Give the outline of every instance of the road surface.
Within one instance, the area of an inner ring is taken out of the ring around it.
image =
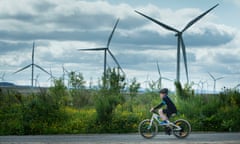
[[[183,140],[175,138],[174,136],[169,136],[161,134],[158,135],[152,139],[148,140],[141,137],[140,135],[136,134],[101,134],[81,135],[58,135],[24,136],[0,136],[0,144],[28,144],[32,143],[37,144],[88,144],[141,144],[240,144],[240,133],[192,133],[190,136]]]

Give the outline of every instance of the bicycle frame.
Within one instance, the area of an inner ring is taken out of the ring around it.
[[[153,113],[150,123],[150,127],[151,127],[154,120],[155,120],[159,123],[158,124],[162,122],[158,119],[161,117],[157,114]]]
[[[152,125],[155,119],[156,122],[157,120],[158,125],[161,126],[167,126],[173,128],[175,127],[175,130],[181,130],[181,127],[174,124],[175,123],[169,122],[169,124],[167,125],[161,125],[159,124],[163,121],[160,120],[160,116],[157,114],[153,112],[152,118],[151,118],[149,127],[152,127]]]

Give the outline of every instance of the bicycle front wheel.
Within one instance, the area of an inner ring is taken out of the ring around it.
[[[139,132],[143,137],[148,139],[152,138],[156,135],[158,131],[158,127],[156,123],[154,121],[151,126],[150,124],[152,122],[148,119],[144,120],[139,124]]]
[[[173,130],[173,134],[178,138],[185,138],[190,134],[191,130],[191,126],[188,121],[181,119],[178,120],[173,123],[178,127],[174,127]]]

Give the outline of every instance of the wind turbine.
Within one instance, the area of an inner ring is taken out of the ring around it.
[[[212,10],[220,4],[217,4],[211,8],[194,19],[189,22],[181,31],[174,28],[161,22],[146,15],[140,12],[135,10],[135,12],[150,20],[155,23],[168,30],[172,31],[176,33],[175,35],[177,38],[177,66],[176,81],[179,82],[180,82],[180,50],[182,46],[182,50],[184,62],[186,74],[187,80],[187,82],[189,82],[188,69],[187,65],[187,61],[186,50],[183,38],[182,36],[185,31],[189,28],[195,23]]]
[[[209,71],[208,73],[213,80],[214,82],[214,88],[213,86],[214,93],[216,90],[216,81],[224,78],[225,77],[221,77],[215,78]]]
[[[52,82],[53,84],[55,79],[56,81],[56,77],[54,75],[53,77],[51,66],[50,69],[50,76],[48,80],[46,81],[50,81],[50,86],[52,86]]]
[[[35,87],[37,87],[37,85],[40,87],[39,81],[38,81],[40,74],[37,74],[35,80],[34,78],[35,82]]]
[[[63,71],[62,77],[63,83],[65,86],[65,81],[66,79],[65,78],[67,73],[67,77],[68,77],[70,72],[66,69],[65,68],[63,64],[62,66],[62,73]]]
[[[200,80],[198,84],[201,89],[201,93],[203,93],[204,84],[207,84],[207,81],[204,81]]]
[[[1,74],[0,79],[2,80],[0,81],[5,81],[5,72],[4,72],[2,73]]]
[[[147,74],[146,80],[143,82],[145,85],[146,90],[147,88],[148,87],[150,82],[149,78],[149,74]]]
[[[160,69],[158,62],[157,60],[157,67],[159,76],[158,83],[158,87],[159,89],[162,88],[162,79],[168,80],[169,81],[173,81],[165,77],[162,77]]]
[[[119,20],[118,18],[111,33],[108,39],[106,47],[97,48],[83,49],[77,49],[80,51],[104,51],[104,77],[106,76],[107,58],[107,53],[109,53],[111,57],[112,57],[116,64],[117,64],[118,68],[119,69],[121,70],[123,74],[125,74],[123,70],[117,60],[113,54],[110,50],[109,47],[114,33],[117,26],[119,22]]]
[[[31,84],[32,88],[34,84],[34,67],[36,67],[46,73],[50,75],[51,74],[44,69],[38,65],[34,63],[34,54],[35,46],[35,42],[33,42],[32,55],[32,63],[22,68],[15,72],[13,73],[15,74],[20,72],[30,67],[32,68],[31,77]]]
[[[233,88],[236,89],[239,87],[240,87],[240,84],[238,84]]]

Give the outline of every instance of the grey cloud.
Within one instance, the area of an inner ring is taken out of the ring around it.
[[[15,52],[20,50],[24,51],[22,50],[26,51],[25,50],[32,47],[32,44],[27,43],[23,42],[19,42],[15,43],[0,41],[0,49],[1,55],[3,55],[9,52],[14,52],[15,50]]]
[[[198,74],[205,73],[207,74],[207,72],[216,73],[221,73],[225,75],[225,74],[229,74],[232,73],[228,68],[229,66],[224,63],[217,63],[211,64],[203,63],[205,64],[201,63],[196,64],[198,65],[199,68],[200,66],[200,70],[196,73],[194,74],[200,73]]]
[[[103,43],[105,43],[109,35],[116,20],[113,14],[101,14],[93,15],[82,13],[75,12],[73,15],[66,16],[62,15],[54,15],[54,13],[49,13],[50,15],[48,19],[46,15],[39,14],[36,18],[30,14],[20,14],[11,18],[18,20],[27,21],[41,28],[42,25],[42,31],[38,31],[33,33],[34,30],[27,31],[23,31],[19,30],[18,32],[9,30],[4,31],[0,31],[0,38],[7,40],[31,40],[39,39],[65,41],[69,40],[86,41],[100,41]],[[140,18],[130,17],[126,17],[123,21],[120,20],[119,26],[116,31],[113,43],[117,43],[143,45],[176,45],[176,38],[174,34],[163,35],[153,31],[145,30],[137,31],[132,34],[122,35],[117,32],[126,31],[130,31],[144,24],[139,19]],[[203,34],[194,34],[184,33],[184,39],[187,47],[190,46],[216,46],[228,43],[235,37],[225,33],[224,35],[216,30],[205,29]],[[52,24],[56,27],[52,30],[44,29],[44,25],[48,24]],[[74,31],[66,31],[66,29],[72,30]],[[103,30],[104,26],[108,28]],[[43,12],[47,14],[49,12]]]
[[[36,11],[40,13],[43,13],[44,11],[44,13],[53,9],[57,6],[57,5],[48,1],[42,1],[40,2],[34,4],[36,5],[33,6]]]
[[[226,33],[223,35],[224,34],[220,34],[220,32],[206,29],[205,31],[204,29],[204,34],[198,35],[194,35],[186,33],[184,36],[185,43],[190,46],[194,46],[198,47],[203,46],[218,46],[223,45],[230,42],[234,39],[234,35],[230,35]]]
[[[225,63],[230,64],[239,64],[240,63],[240,59],[238,55],[238,53],[232,54],[224,54],[222,53],[215,56],[215,58],[216,62],[221,63],[227,64]]]
[[[25,41],[44,40],[51,40],[66,41],[70,40],[87,41],[95,41],[102,40],[102,42],[105,38],[105,42],[107,39],[109,34],[104,32],[89,31],[83,32],[78,31],[68,32],[59,31],[47,32],[40,32],[36,33],[26,32],[16,32],[0,31],[0,39],[5,40],[11,40],[16,41],[20,40]]]

